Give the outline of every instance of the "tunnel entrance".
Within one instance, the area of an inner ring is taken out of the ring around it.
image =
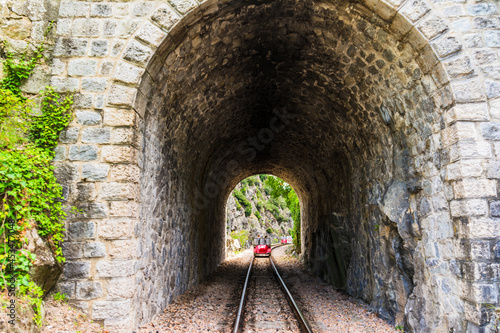
[[[442,108],[451,107],[452,99],[438,105],[433,95],[442,84],[439,78],[430,76],[440,65],[434,56],[416,50],[417,42],[389,32],[381,18],[349,2],[287,1],[231,3],[217,11],[195,11],[185,25],[178,25],[157,50],[142,80],[139,99],[146,100],[141,126],[142,140],[140,155],[142,203],[137,237],[141,239],[137,297],[149,302],[138,309],[140,323],[148,320],[175,297],[203,279],[224,260],[226,229],[225,206],[229,193],[241,179],[259,173],[274,174],[292,184],[301,200],[301,256],[314,272],[337,287],[368,302],[383,317],[416,330],[438,327],[460,328],[461,301],[455,291],[457,282],[446,262],[454,251],[452,223],[447,212],[451,190],[439,172],[448,159],[441,151]],[[441,270],[430,275],[425,266],[430,257]],[[431,296],[440,306],[427,304]],[[165,18],[152,16],[158,22]]]
[[[281,178],[264,174],[259,174],[244,179],[231,191],[226,204],[226,258],[257,245],[256,240],[261,237],[268,239],[273,244],[293,244],[296,252],[300,253],[300,228],[301,224],[300,211],[300,203],[297,195],[293,188]]]

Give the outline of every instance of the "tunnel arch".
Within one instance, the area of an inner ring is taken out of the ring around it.
[[[425,277],[425,258],[434,254],[425,252],[424,244],[446,242],[447,250],[454,251],[452,222],[449,216],[450,185],[434,175],[446,162],[441,155],[441,114],[453,106],[454,100],[443,68],[433,50],[403,16],[395,15],[391,24],[351,3],[269,1],[261,3],[208,4],[192,11],[186,18],[187,23],[175,26],[153,55],[140,84],[135,109],[143,118],[140,128],[143,143],[140,152],[143,235],[137,233],[147,254],[151,239],[158,253],[164,253],[173,244],[180,245],[165,267],[157,263],[147,277],[138,272],[143,293],[163,287],[162,302],[143,310],[141,321],[147,320],[172,297],[181,293],[211,272],[223,258],[225,196],[243,176],[260,172],[275,174],[296,184],[303,198],[303,259],[320,275],[338,287],[369,302],[383,317],[418,330],[446,325],[457,330],[462,327],[460,306],[453,308],[443,320],[442,311],[450,308],[450,302],[463,303],[458,294],[444,295],[443,289],[454,289],[459,283],[450,271],[444,273],[435,289]],[[145,234],[157,229],[159,221],[176,221],[172,238],[150,238]],[[436,214],[423,211],[421,202],[432,195],[436,198]],[[441,308],[431,309],[424,301],[431,294],[442,302]],[[442,225],[439,236],[426,232],[437,217]],[[149,267],[155,256],[143,255],[139,267]],[[273,131],[271,121],[277,117],[284,131]],[[434,187],[431,193],[425,193],[428,181]],[[328,267],[331,258],[338,259],[334,267]]]
[[[442,329],[459,331],[487,325],[491,314],[483,304],[496,303],[498,280],[492,273],[498,232],[489,207],[496,196],[494,173],[487,162],[494,157],[495,124],[489,124],[489,100],[495,98],[495,86],[470,68],[467,46],[447,18],[440,15],[440,4],[417,1],[282,1],[167,1],[136,8],[149,11],[133,34],[114,43],[109,57],[118,57],[110,83],[90,106],[103,111],[104,125],[122,133],[98,146],[96,156],[111,171],[93,178],[97,182],[97,195],[82,207],[89,209],[104,207],[88,225],[95,225],[108,248],[121,241],[108,227],[116,223],[135,227],[124,236],[131,271],[121,272],[123,256],[82,258],[89,272],[78,280],[101,280],[106,291],[93,298],[78,299],[91,307],[89,313],[112,329],[126,330],[150,319],[175,297],[213,271],[222,258],[221,247],[222,194],[243,174],[262,172],[283,175],[300,185],[305,202],[303,250],[305,262],[327,280],[334,271],[345,270],[343,277],[330,282],[369,302],[381,315],[418,331]],[[293,116],[286,130],[281,131],[261,150],[257,146],[255,160],[239,152],[251,147],[262,129],[271,129],[271,118],[284,111]],[[133,276],[140,287],[132,294],[115,292],[124,275]],[[328,268],[327,259],[340,253],[347,259],[342,267]],[[80,57],[80,45],[63,40],[60,44],[69,48],[69,57]],[[213,196],[204,189],[214,177],[217,188]],[[136,317],[130,318],[126,300],[131,300]],[[227,39],[244,53],[225,47]],[[233,172],[227,168],[232,159],[239,165]],[[209,203],[197,205],[197,192]],[[127,130],[133,130],[133,138],[122,139]],[[289,26],[280,26],[275,17],[282,18]],[[220,55],[234,55],[233,59],[216,59]],[[215,239],[210,248],[202,239]],[[238,45],[231,40],[241,35]],[[126,224],[116,219],[127,216]]]

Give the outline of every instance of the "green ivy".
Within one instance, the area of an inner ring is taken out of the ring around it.
[[[0,87],[3,89],[8,90],[18,96],[22,95],[20,88],[23,82],[29,77],[40,60],[43,56],[44,46],[44,42],[36,47],[32,56],[28,56],[28,51],[29,43],[24,53],[16,60],[13,53],[8,50],[9,46],[7,42],[3,40],[2,44],[6,58],[3,61],[3,69],[5,76],[0,82]],[[44,36],[44,41],[47,36],[52,28],[54,22],[50,22],[45,31]]]
[[[44,291],[30,279],[29,273],[36,256],[25,249],[27,243],[26,232],[35,227],[40,236],[47,241],[59,264],[65,262],[60,245],[63,241],[64,221],[67,216],[62,204],[62,187],[57,183],[51,163],[60,133],[70,123],[72,116],[72,95],[61,96],[51,87],[47,87],[40,95],[42,101],[40,107],[41,115],[34,116],[32,111],[35,107],[34,103],[22,94],[20,87],[24,80],[28,78],[41,58],[44,50],[43,41],[35,50],[31,58],[27,54],[27,49],[16,61],[12,52],[4,50],[5,56],[3,60],[4,77],[0,82],[0,250],[0,289],[5,290],[8,281],[15,280],[16,296],[26,299],[35,311],[35,323],[41,326],[42,298]],[[8,257],[10,253],[15,253],[13,271],[9,269]],[[52,26],[51,23],[45,33],[46,37]],[[8,244],[8,237],[14,243]],[[2,44],[7,49],[7,43]]]
[[[46,87],[46,90],[41,93],[42,99],[41,110],[43,115],[39,116],[35,116],[30,127],[29,135],[32,142],[38,147],[50,150],[56,146],[58,142],[60,132],[66,128],[72,118],[72,114],[73,94],[69,94],[63,97],[62,97],[56,92],[55,92],[53,87]]]

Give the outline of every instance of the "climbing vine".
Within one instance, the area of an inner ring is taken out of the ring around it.
[[[10,290],[14,285],[16,297],[25,297],[35,312],[35,322],[41,326],[41,311],[43,290],[31,280],[29,273],[36,256],[26,249],[27,241],[26,235],[30,229],[36,228],[39,236],[46,240],[54,254],[58,263],[64,263],[61,246],[63,240],[64,222],[67,215],[62,204],[62,189],[56,180],[51,163],[60,132],[71,122],[73,98],[71,94],[62,97],[50,86],[40,93],[41,102],[39,106],[22,94],[20,86],[30,75],[42,57],[44,49],[44,41],[34,51],[32,55],[28,55],[28,48],[17,60],[9,50],[7,44],[3,42],[4,54],[3,65],[4,77],[0,82],[0,238],[0,290]],[[40,109],[40,115],[34,115],[33,109]],[[49,33],[52,23],[45,32],[45,37]]]

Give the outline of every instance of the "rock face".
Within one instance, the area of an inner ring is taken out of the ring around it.
[[[62,267],[56,260],[48,244],[38,235],[37,231],[33,228],[28,231],[26,235],[28,242],[27,249],[36,256],[34,263],[30,270],[30,275],[33,282],[34,282],[42,288],[44,292],[44,296],[52,289],[58,280],[62,272]]]
[[[289,210],[285,205],[284,200],[274,200],[267,194],[262,181],[256,176],[250,178],[256,182],[251,185],[239,183],[231,193],[228,199],[226,207],[226,239],[228,240],[226,250],[232,252],[235,250],[247,249],[252,246],[252,241],[259,235],[263,236],[266,235],[272,240],[280,240],[281,237],[290,235],[289,231],[293,228],[293,221]],[[245,212],[245,208],[234,195],[234,191],[238,191],[243,194],[251,205],[251,215],[246,216]],[[238,239],[238,235],[241,235],[241,231],[248,231],[248,239],[243,245]],[[270,233],[267,232],[269,228],[273,231]],[[233,243],[229,239],[235,240]]]
[[[47,55],[53,58],[51,83],[60,91],[75,90],[76,120],[55,151],[57,164],[72,172],[63,183],[67,200],[82,210],[68,221],[67,261],[59,286],[70,295],[72,303],[103,322],[109,332],[129,332],[141,322],[148,321],[176,296],[214,271],[225,255],[227,197],[238,181],[253,174],[270,173],[285,179],[296,188],[302,204],[302,259],[318,274],[336,286],[371,303],[376,311],[412,332],[479,332],[493,329],[491,304],[498,306],[500,243],[498,181],[500,103],[498,1],[406,1],[394,0],[294,1],[204,1],[178,0],[148,1],[55,1],[2,1],[1,37],[8,40],[16,52],[25,49],[25,38],[31,26],[31,40],[38,40],[49,19],[57,20],[54,49],[48,48]],[[36,85],[25,86],[34,92]]]

